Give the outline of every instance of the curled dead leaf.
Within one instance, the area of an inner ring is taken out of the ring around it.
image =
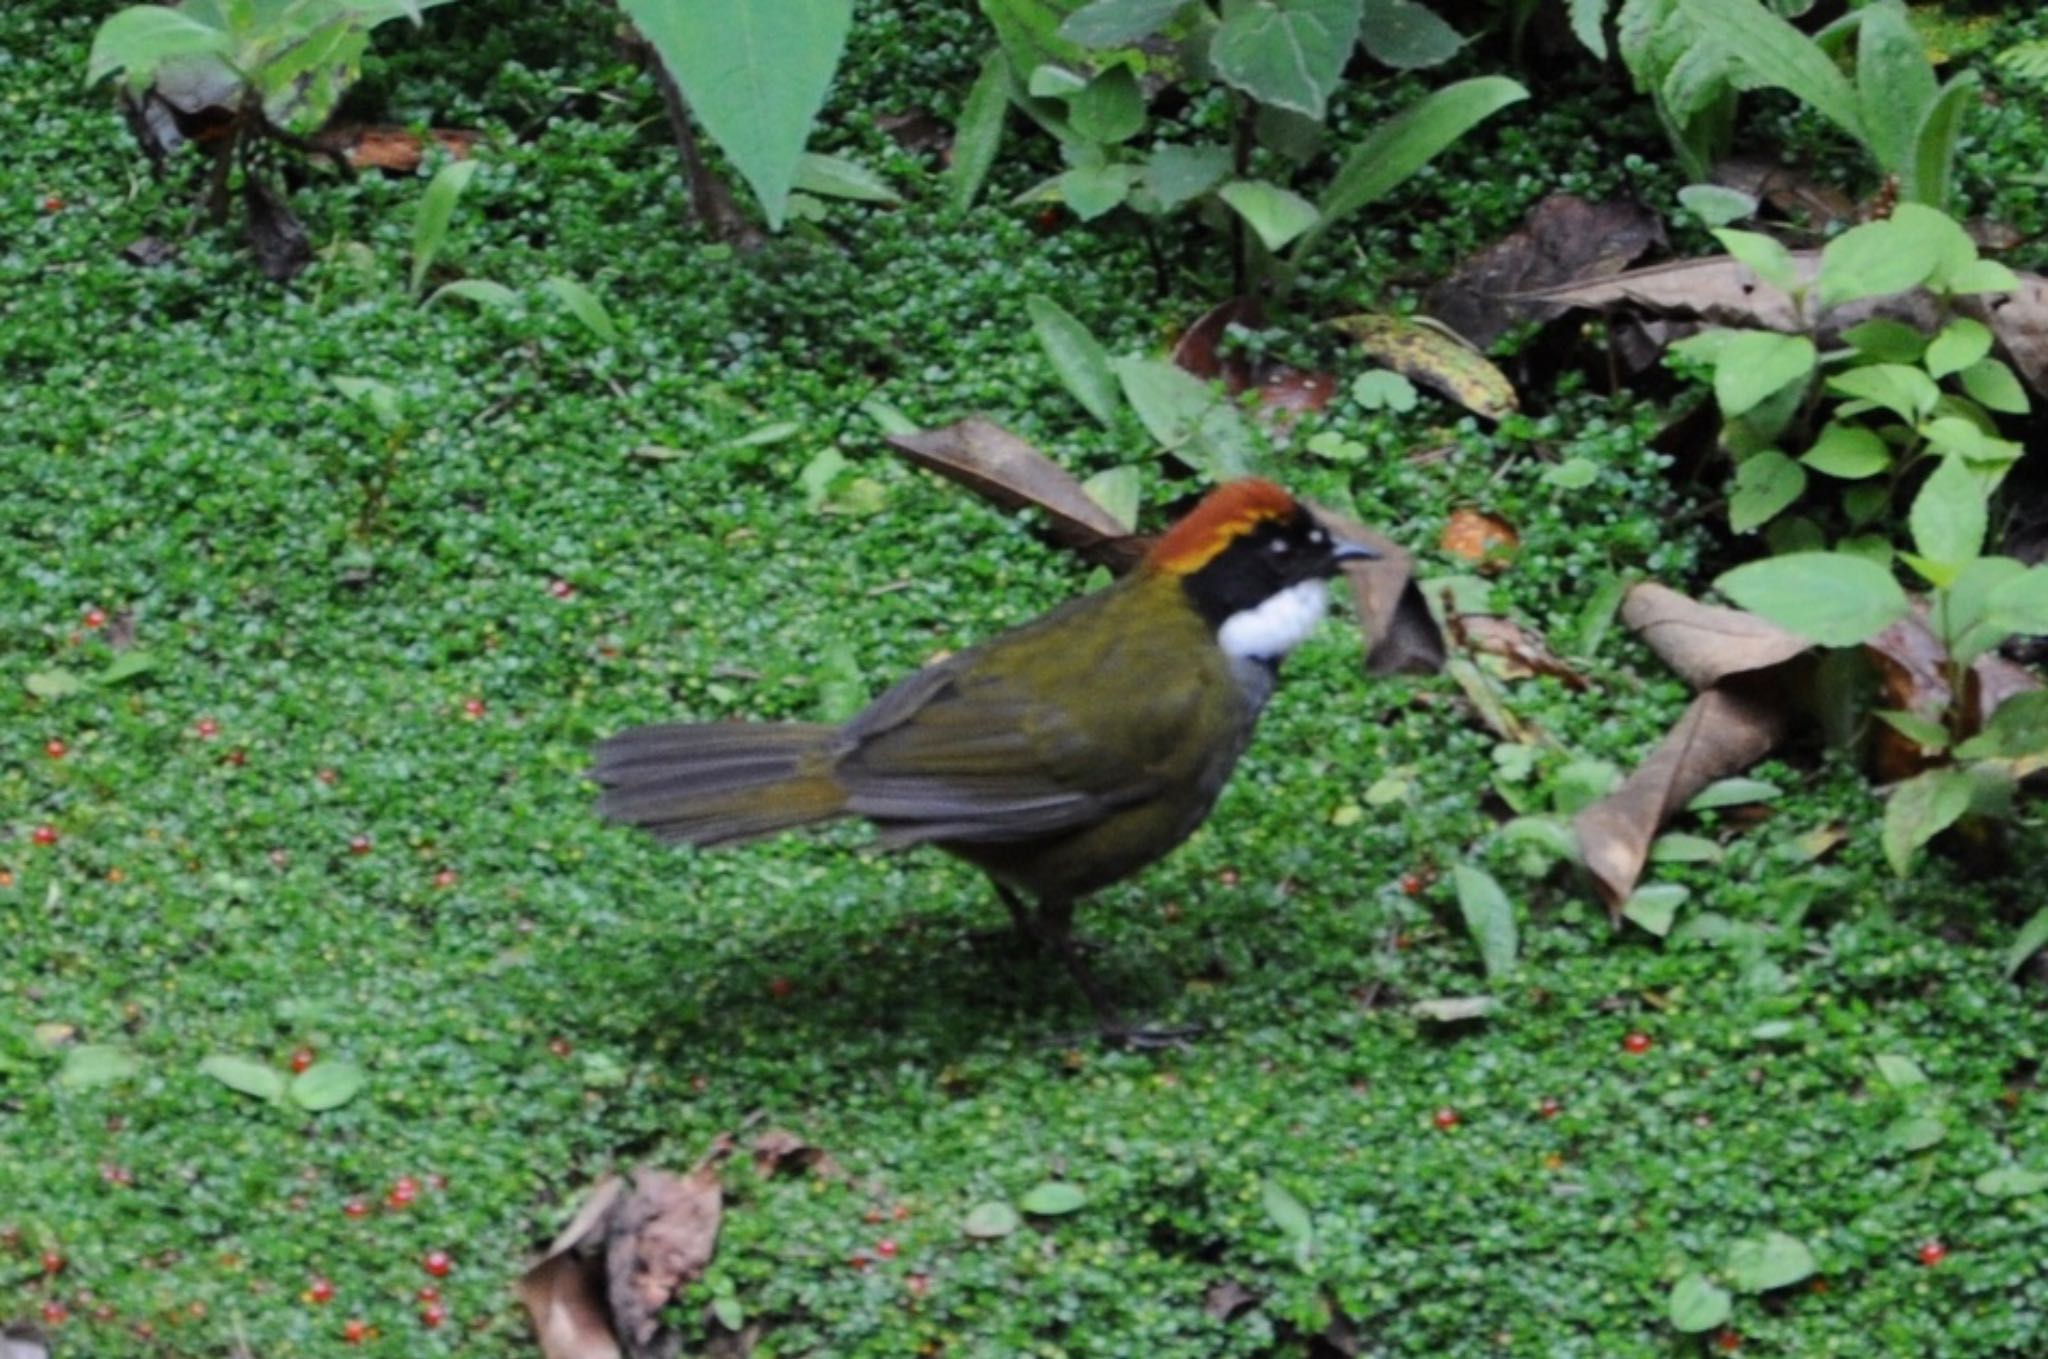
[[[1624,200],[1598,203],[1562,192],[1548,196],[1533,207],[1513,232],[1464,261],[1455,274],[1432,287],[1424,297],[1423,310],[1480,348],[1490,345],[1518,323],[1547,321],[1569,309],[1563,304],[1515,301],[1514,295],[1531,290],[1612,276],[1665,239],[1661,218],[1638,203]]]
[[[1541,635],[1511,619],[1494,615],[1465,614],[1448,617],[1447,624],[1457,645],[1463,650],[1490,658],[1492,672],[1501,679],[1520,679],[1543,675],[1558,679],[1572,689],[1582,691],[1590,687],[1585,678],[1554,653]]]
[[[1324,409],[1337,395],[1338,382],[1333,374],[1305,371],[1284,364],[1255,362],[1247,357],[1223,353],[1223,342],[1231,325],[1256,328],[1264,325],[1264,309],[1257,298],[1239,296],[1213,307],[1182,333],[1171,354],[1171,362],[1198,377],[1219,381],[1230,396],[1252,391],[1269,428],[1284,433],[1300,415]]]
[[[1443,667],[1446,651],[1444,640],[1414,579],[1413,556],[1394,541],[1326,507],[1310,503],[1311,512],[1337,536],[1366,544],[1381,554],[1377,560],[1350,562],[1343,569],[1352,592],[1360,624],[1367,636],[1366,671],[1373,675],[1435,673]]]
[[[1224,1279],[1212,1284],[1205,1290],[1203,1298],[1203,1313],[1211,1319],[1220,1322],[1227,1322],[1257,1305],[1261,1299],[1260,1295],[1235,1279]]]
[[[1472,507],[1461,507],[1453,511],[1440,537],[1440,546],[1446,552],[1485,568],[1499,568],[1519,546],[1519,538],[1512,526],[1502,519]]]
[[[463,129],[429,129],[426,141],[406,127],[393,125],[332,124],[313,138],[313,146],[345,159],[352,168],[380,170],[396,174],[411,174],[417,171],[424,158],[428,139],[452,160],[468,159],[483,136],[479,131]]]
[[[786,1129],[770,1128],[757,1135],[749,1146],[756,1171],[765,1176],[814,1172],[823,1175],[835,1174],[838,1169],[832,1158],[821,1149],[807,1143],[798,1135]]]
[[[1483,418],[1496,421],[1518,409],[1518,397],[1506,376],[1471,345],[1448,328],[1423,318],[1408,318],[1376,313],[1361,313],[1335,319],[1328,324],[1356,340],[1367,354],[1383,365],[1435,389]]]

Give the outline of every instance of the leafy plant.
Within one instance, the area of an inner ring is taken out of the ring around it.
[[[1786,90],[1862,146],[1882,174],[1894,178],[1905,201],[1944,206],[1948,201],[1951,169],[1963,115],[1981,81],[1964,71],[1941,84],[1900,0],[1875,0],[1810,37],[1759,0],[1624,0],[1617,18],[1618,48],[1639,89],[1652,95],[1668,137],[1689,176],[1702,181],[1731,148],[1742,91],[1766,87]],[[1837,63],[1854,46],[1853,76]]]
[[[1086,222],[1123,208],[1153,219],[1191,210],[1230,224],[1241,292],[1290,275],[1330,229],[1390,192],[1467,131],[1527,92],[1504,76],[1471,79],[1434,91],[1345,150],[1335,174],[1311,198],[1300,172],[1320,151],[1328,115],[1354,48],[1361,46],[1382,64],[1404,69],[1434,65],[1457,53],[1463,40],[1429,10],[1408,0],[1251,0],[1218,8],[1192,0],[1096,0],[1071,11],[1043,0],[982,0],[1000,41],[970,98],[961,131],[973,154],[954,182],[956,202],[970,201],[990,158],[991,110],[997,91],[1059,141],[1066,169],[1024,193],[1020,202],[1059,202]],[[1228,125],[1209,140],[1142,145],[1154,98],[1168,86],[1199,96],[1219,87],[1228,107]]]

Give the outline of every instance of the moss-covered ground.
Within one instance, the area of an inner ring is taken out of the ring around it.
[[[872,401],[928,424],[985,411],[1083,472],[1139,462],[1153,507],[1178,497],[1137,424],[1097,430],[1059,388],[1031,338],[1022,299],[1051,294],[1124,352],[1157,347],[1224,286],[1210,237],[1052,222],[1004,202],[1046,172],[1050,152],[1014,127],[984,206],[949,215],[931,165],[894,147],[876,117],[917,107],[950,122],[986,39],[970,6],[864,4],[820,144],[867,158],[912,198],[894,212],[845,204],[749,258],[696,234],[654,92],[612,49],[605,10],[474,2],[383,33],[357,105],[375,118],[485,129],[484,166],[458,211],[440,276],[582,279],[605,299],[621,337],[606,345],[538,298],[510,315],[414,303],[405,286],[417,178],[313,179],[294,198],[324,258],[289,287],[266,285],[226,235],[201,230],[156,269],[119,258],[129,240],[182,228],[188,195],[150,180],[104,93],[79,84],[99,6],[30,0],[0,13],[0,989],[0,1322],[62,1305],[57,1352],[81,1356],[530,1354],[511,1280],[601,1171],[642,1160],[682,1166],[747,1119],[797,1130],[848,1175],[765,1179],[735,1162],[718,1267],[774,1355],[1508,1356],[1881,1355],[2023,1359],[2048,1353],[2048,1196],[1989,1198],[1972,1183],[2000,1165],[2048,1166],[2043,993],[2003,979],[2001,951],[2041,896],[2042,833],[2021,827],[2004,869],[1939,854],[1898,882],[1876,850],[1877,800],[1858,771],[1801,747],[1755,772],[1783,791],[1762,809],[1689,818],[1719,857],[1658,870],[1691,890],[1670,940],[1619,928],[1568,878],[1528,879],[1492,840],[1501,783],[1537,802],[1596,760],[1629,767],[1685,705],[1684,687],[1587,603],[1625,575],[1703,589],[1710,517],[1647,444],[1667,409],[1574,372],[1498,429],[1432,399],[1400,420],[1340,405],[1328,418],[1369,455],[1346,463],[1283,454],[1277,474],[1412,543],[1433,575],[1460,569],[1434,546],[1451,509],[1477,503],[1515,524],[1523,548],[1482,591],[1544,632],[1593,682],[1517,681],[1508,700],[1551,744],[1504,756],[1443,679],[1366,679],[1350,629],[1333,625],[1301,654],[1216,816],[1180,853],[1083,909],[1100,971],[1135,1011],[1209,1026],[1188,1049],[1135,1055],[1068,1040],[1088,1019],[1059,967],[975,947],[1003,913],[970,871],[936,855],[865,856],[853,831],[711,855],[672,852],[596,821],[581,773],[593,739],[662,717],[809,718],[1080,590],[1088,571],[1014,519],[891,457]],[[1325,256],[1303,312],[1397,300],[1561,187],[1668,203],[1679,178],[1636,97],[1586,79],[1542,82],[1527,112],[1473,136]],[[2041,109],[2016,87],[1972,115],[1964,195],[2031,232],[2048,216]],[[1490,1019],[1447,1029],[1412,1016],[1410,1001],[1487,991],[1447,870],[1472,855],[1498,872],[1522,912],[1522,959]],[[1740,1297],[1724,1332],[1681,1337],[1665,1316],[1671,1282],[1769,1230],[1803,1240],[1819,1273],[1793,1290]],[[300,1048],[368,1071],[357,1098],[314,1116],[248,1099],[198,1070],[210,1053],[284,1064]],[[962,1235],[967,1211],[1056,1177],[1082,1189],[1086,1206],[988,1243]],[[59,1079],[77,1041],[132,1053],[134,1074],[102,1084]],[[335,377],[377,378],[401,393],[396,432],[336,390]],[[1313,1215],[1306,1247],[1267,1203],[1276,1183]],[[24,681],[57,670],[85,679],[81,692],[37,698]],[[1877,1058],[1910,1057],[1928,1084],[1894,1089]],[[1544,472],[1573,457],[1597,470],[1569,491]],[[439,1287],[448,1322],[424,1328],[417,1289]],[[1225,1283],[1248,1291],[1227,1320],[1203,1302]],[[1826,145],[1790,116],[1763,130]]]

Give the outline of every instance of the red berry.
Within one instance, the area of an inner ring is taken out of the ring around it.
[[[1404,873],[1400,880],[1400,889],[1404,895],[1412,897],[1420,894],[1424,887],[1424,883],[1421,877],[1414,873]]]
[[[1718,1348],[1725,1352],[1733,1352],[1739,1350],[1743,1341],[1740,1334],[1731,1330],[1723,1330],[1717,1334],[1715,1341]]]
[[[67,1307],[61,1301],[51,1300],[42,1305],[40,1313],[42,1319],[46,1324],[54,1327],[63,1324],[69,1316]]]
[[[46,1251],[41,1254],[40,1263],[42,1272],[46,1275],[56,1275],[65,1269],[67,1262],[64,1256],[55,1251]]]
[[[420,1303],[424,1305],[438,1303],[441,1299],[441,1293],[437,1286],[427,1285],[418,1289],[416,1295]]]
[[[895,1257],[898,1251],[898,1245],[896,1241],[890,1238],[884,1238],[877,1242],[875,1249],[877,1254],[884,1259],[890,1259]]]
[[[437,1249],[427,1253],[422,1259],[422,1266],[427,1273],[436,1278],[445,1277],[453,1267],[453,1260],[445,1251]]]
[[[1440,1130],[1448,1131],[1459,1125],[1460,1117],[1456,1110],[1449,1107],[1443,1107],[1436,1110],[1432,1120],[1435,1127]]]
[[[61,196],[49,195],[42,200],[42,209],[47,214],[54,214],[62,211],[65,206],[65,201]]]
[[[451,888],[456,885],[459,876],[455,870],[443,868],[434,875],[433,884],[436,888],[445,889]]]
[[[423,1325],[430,1329],[438,1328],[445,1322],[447,1315],[445,1308],[438,1303],[432,1303],[423,1308],[420,1313],[420,1319]]]
[[[567,600],[573,597],[575,593],[575,587],[568,581],[558,578],[551,581],[548,588],[551,595],[555,598],[561,600]]]
[[[1649,1051],[1653,1045],[1653,1041],[1649,1034],[1639,1031],[1633,1031],[1626,1035],[1622,1044],[1625,1051],[1633,1055],[1640,1055]]]
[[[1920,1246],[1917,1253],[1920,1263],[1928,1267],[1938,1266],[1944,1261],[1948,1253],[1947,1247],[1939,1240],[1930,1239]]]
[[[348,850],[352,855],[361,856],[369,854],[374,844],[370,836],[361,834],[351,837],[348,843]]]
[[[59,832],[52,826],[44,824],[35,827],[32,832],[31,837],[34,844],[45,847],[55,845],[59,839]]]
[[[368,1337],[370,1329],[367,1323],[359,1319],[352,1319],[343,1326],[342,1337],[345,1342],[352,1345],[360,1343]]]
[[[1557,1117],[1562,1111],[1562,1104],[1555,1097],[1546,1097],[1540,1102],[1538,1111],[1541,1117],[1548,1119]]]
[[[345,1216],[351,1219],[359,1220],[367,1217],[371,1210],[367,1201],[359,1196],[354,1196],[344,1202],[342,1210]]]
[[[47,756],[51,759],[63,759],[68,753],[68,746],[63,740],[54,738],[46,742],[44,749]]]
[[[795,985],[786,977],[778,975],[770,979],[767,986],[769,992],[776,1000],[785,999],[792,994]]]
[[[86,610],[83,616],[83,624],[89,629],[99,629],[107,623],[107,616],[100,608],[92,607]]]
[[[417,1180],[409,1176],[401,1176],[394,1183],[389,1192],[387,1200],[392,1208],[403,1208],[411,1204],[418,1197],[419,1187]]]
[[[312,1065],[317,1057],[315,1051],[309,1047],[300,1047],[291,1053],[288,1064],[291,1071],[295,1074],[302,1073]]]
[[[338,772],[331,768],[320,768],[316,774],[316,778],[323,784],[331,786],[338,782]]]
[[[555,1037],[550,1040],[548,1044],[549,1051],[558,1058],[566,1058],[570,1056],[573,1050],[572,1046],[565,1038]]]
[[[858,1271],[865,1271],[871,1267],[872,1259],[863,1251],[856,1251],[849,1257],[847,1262],[850,1267]]]
[[[199,738],[209,740],[218,735],[219,725],[217,721],[210,717],[200,718],[195,724],[194,732]]]
[[[922,1297],[928,1294],[930,1286],[930,1279],[928,1275],[921,1273],[911,1273],[906,1280],[906,1286],[914,1296]]]
[[[247,755],[245,748],[237,747],[229,751],[223,758],[226,763],[237,768],[246,765]]]
[[[472,720],[480,719],[484,716],[487,710],[485,702],[479,698],[470,698],[464,702],[463,709],[467,717]]]
[[[312,1304],[323,1305],[331,1301],[335,1295],[334,1285],[327,1278],[316,1276],[312,1280],[305,1292],[305,1299]]]
[[[900,1203],[893,1206],[891,1210],[891,1215],[895,1221],[906,1221],[910,1215],[908,1206]]]

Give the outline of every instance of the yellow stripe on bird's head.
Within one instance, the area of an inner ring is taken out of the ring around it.
[[[1198,571],[1225,550],[1232,542],[1268,522],[1290,518],[1301,512],[1297,501],[1278,485],[1260,478],[1246,478],[1224,484],[1211,492],[1156,542],[1145,557],[1146,566],[1182,577]]]

